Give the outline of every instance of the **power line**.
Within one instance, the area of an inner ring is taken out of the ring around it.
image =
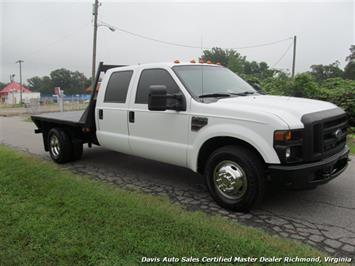
[[[139,38],[155,42],[163,44],[168,45],[187,48],[197,49],[201,49],[209,50],[213,48],[214,47],[204,47],[187,44],[177,43],[160,39],[155,38],[137,33],[130,31],[114,25],[108,24],[106,25],[109,25],[115,29],[122,32]],[[233,49],[237,50],[244,49],[255,48],[273,45],[282,42],[292,39],[292,36],[287,38],[275,41],[258,44],[246,46],[227,48],[225,49]]]
[[[289,38],[282,39],[277,41],[269,42],[261,44],[246,46],[231,48],[227,48],[229,49],[233,49],[238,50],[242,49],[255,48],[261,47],[268,46],[279,43],[292,39],[292,37],[287,37]]]
[[[277,61],[273,64],[271,68],[274,68],[286,55],[289,50],[293,45],[293,42],[291,42],[285,51]]]
[[[117,30],[133,36],[137,37],[151,41],[160,43],[168,45],[181,47],[197,49],[201,49],[201,47],[200,46],[196,46],[184,44],[176,43],[168,41],[158,39],[150,37],[136,33],[132,32],[116,26],[113,26],[113,28],[117,29]]]

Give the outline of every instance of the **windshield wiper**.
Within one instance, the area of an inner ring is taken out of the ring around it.
[[[233,95],[244,96],[252,94],[255,94],[257,92],[249,91],[243,91],[245,92],[235,93],[230,93]]]
[[[209,94],[204,94],[199,96],[199,98],[203,98],[214,97],[230,97],[231,95],[232,94],[218,93],[213,93]]]

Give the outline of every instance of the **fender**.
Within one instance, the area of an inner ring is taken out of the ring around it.
[[[251,129],[241,125],[222,123],[224,124],[212,125],[202,129],[195,138],[193,142],[188,148],[187,157],[187,164],[189,168],[195,172],[197,172],[197,164],[198,160],[199,152],[204,143],[210,139],[217,137],[230,137],[238,139],[243,141],[249,144],[255,148],[259,153],[266,163],[280,164],[280,161],[274,148],[269,144],[274,142],[272,139],[268,140],[264,138],[259,134],[257,130],[251,130]],[[263,125],[264,135],[269,135],[271,139],[273,135],[273,131],[270,127],[270,134],[265,134],[265,125]]]

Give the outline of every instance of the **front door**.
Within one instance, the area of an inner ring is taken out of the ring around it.
[[[148,102],[149,86],[154,85],[166,85],[169,94],[180,93],[183,95],[180,89],[168,71],[160,68],[154,69],[144,69],[141,73],[137,88],[135,97],[129,109],[129,141],[133,154],[143,157],[164,162],[182,166],[186,166],[187,143],[188,125],[189,117],[186,111],[176,111],[172,110],[160,111],[148,111]]]

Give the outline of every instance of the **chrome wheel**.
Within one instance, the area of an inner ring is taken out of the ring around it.
[[[52,155],[56,158],[58,158],[60,154],[60,146],[58,137],[54,134],[52,134],[50,138],[50,148]]]
[[[213,174],[213,180],[218,192],[224,197],[231,200],[236,200],[241,198],[245,195],[247,188],[247,178],[245,173],[243,169],[236,163],[232,161],[221,161],[215,168]]]

